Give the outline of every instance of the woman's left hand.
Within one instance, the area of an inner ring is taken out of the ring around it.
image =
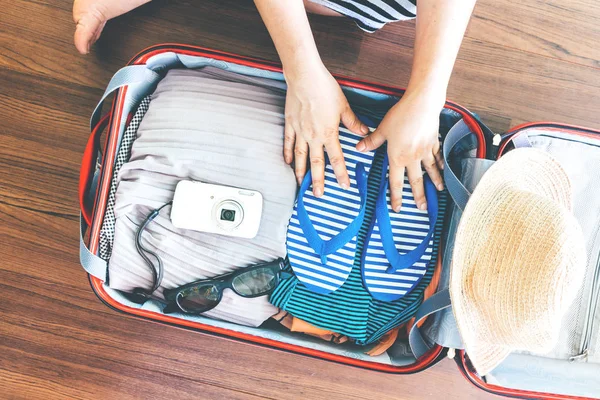
[[[423,180],[422,165],[439,191],[444,189],[441,171],[443,164],[438,135],[439,129],[439,115],[444,103],[444,96],[437,96],[433,97],[424,92],[411,93],[407,91],[400,101],[390,109],[375,131],[356,145],[359,151],[375,150],[387,140],[388,144],[389,170],[389,183],[393,210],[399,212],[401,207],[405,171],[409,180],[417,207],[422,210],[427,209]]]

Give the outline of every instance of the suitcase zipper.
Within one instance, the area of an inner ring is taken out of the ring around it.
[[[496,133],[492,138],[492,144],[490,152],[491,152],[489,159],[494,160],[498,159],[498,155],[500,148],[500,147],[503,141],[503,138],[501,134]]]
[[[597,310],[598,298],[600,295],[600,256],[599,254],[592,280],[592,286],[589,301],[589,305],[586,317],[579,354],[570,357],[569,361],[573,362],[580,361],[587,361],[591,339],[592,339],[595,317]]]
[[[453,348],[448,348],[447,355],[448,358],[450,359],[454,359],[456,354],[456,350]]]

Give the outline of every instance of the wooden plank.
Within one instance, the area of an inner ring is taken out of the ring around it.
[[[600,128],[600,123],[594,110],[600,109],[600,69],[559,60],[542,55],[538,55],[467,37],[460,51],[448,90],[448,98],[459,103],[476,112],[497,131],[506,131],[510,125],[539,120],[551,120]],[[385,31],[370,35],[362,41],[360,57],[355,66],[356,75],[364,79],[406,87],[410,74],[412,51],[401,52],[393,50],[400,36],[410,42],[414,39],[399,25],[386,27]]]
[[[565,1],[561,0],[532,0],[528,1],[512,0],[495,1],[491,0],[478,0],[467,36],[475,40],[487,42],[506,47],[568,62],[598,68],[600,67],[600,49],[597,45],[600,41],[600,30],[596,21],[600,13],[600,3],[594,0]]]

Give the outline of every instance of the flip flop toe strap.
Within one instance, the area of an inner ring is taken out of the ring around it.
[[[308,243],[315,253],[321,257],[321,262],[326,265],[327,259],[327,255],[334,253],[346,245],[353,237],[357,235],[363,222],[365,214],[367,197],[367,175],[363,163],[357,162],[355,169],[355,173],[360,199],[360,209],[358,214],[354,220],[345,228],[339,233],[328,240],[323,240],[318,233],[310,219],[309,215],[304,205],[303,194],[309,188],[312,181],[312,176],[310,171],[305,176],[300,187],[297,205],[297,215],[300,227]]]

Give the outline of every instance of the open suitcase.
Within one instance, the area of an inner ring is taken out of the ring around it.
[[[583,288],[572,308],[560,345],[551,358],[529,354],[513,354],[486,377],[478,376],[469,364],[468,355],[461,350],[460,338],[456,337],[451,311],[427,301],[421,305],[417,317],[431,315],[419,334],[427,338],[416,360],[405,344],[397,357],[382,358],[366,356],[362,353],[267,329],[245,327],[230,323],[197,316],[184,319],[162,313],[160,309],[151,305],[134,303],[107,284],[107,262],[98,257],[100,231],[106,210],[107,198],[119,143],[137,105],[144,97],[152,92],[166,71],[172,68],[201,68],[208,65],[242,74],[283,81],[281,67],[275,63],[192,46],[165,44],[146,49],[131,60],[129,64],[115,75],[91,118],[91,134],[83,157],[79,188],[81,208],[81,263],[89,275],[91,286],[99,298],[111,308],[135,316],[204,332],[222,335],[257,344],[387,373],[406,374],[422,371],[447,356],[454,358],[462,374],[475,385],[488,392],[511,397],[561,399],[590,397],[600,397],[600,267],[600,196],[592,190],[600,181],[600,131],[555,123],[534,123],[521,125],[504,134],[494,134],[473,114],[463,107],[448,101],[441,116],[440,131],[447,139],[453,135],[457,145],[445,146],[452,166],[470,164],[470,175],[481,175],[492,161],[513,147],[531,146],[546,149],[561,161],[570,164],[566,169],[581,182],[575,206],[576,216],[584,225],[589,255],[588,270]],[[339,76],[338,80],[346,92],[373,102],[395,100],[403,94],[403,90]],[[437,260],[443,267],[438,291],[447,287],[452,245],[452,235],[458,221],[455,210],[446,214],[445,233]],[[114,93],[114,98],[108,114],[100,116],[103,101]],[[102,146],[101,137],[105,130],[106,136]]]

